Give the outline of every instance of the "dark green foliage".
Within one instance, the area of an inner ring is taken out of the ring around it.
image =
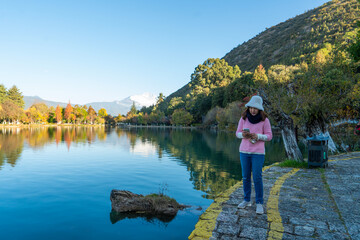
[[[231,83],[226,87],[224,94],[224,99],[223,106],[225,106],[235,101],[241,100],[245,97],[250,95],[251,91],[251,90],[254,86],[253,79],[252,81],[252,76],[253,74],[249,72],[245,72],[242,76]]]
[[[357,35],[356,42],[354,44],[350,46],[348,50],[355,61],[360,61],[360,30],[359,30]]]

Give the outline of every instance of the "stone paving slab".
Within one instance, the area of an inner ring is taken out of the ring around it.
[[[219,206],[221,210],[216,219],[215,225],[209,235],[211,239],[339,239],[347,239],[360,240],[360,152],[331,157],[329,161],[329,167],[324,169],[296,169],[273,166],[263,171],[265,215],[257,215],[255,211],[255,199],[254,187],[252,186],[252,206],[245,209],[238,209],[237,205],[243,200],[242,184],[235,187],[229,195],[227,201],[223,201]],[[209,239],[209,237],[204,237],[193,235],[188,239]]]

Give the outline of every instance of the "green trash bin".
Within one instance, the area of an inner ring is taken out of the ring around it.
[[[329,137],[322,135],[314,135],[313,137],[309,137],[307,138],[308,148],[308,167],[327,167],[328,165],[328,143]]]

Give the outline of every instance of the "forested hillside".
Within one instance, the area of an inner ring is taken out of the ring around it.
[[[223,57],[232,66],[238,65],[242,71],[254,71],[257,66],[261,64],[266,68],[276,64],[297,64],[311,59],[313,53],[322,48],[324,43],[342,44],[354,36],[345,33],[353,32],[360,15],[359,3],[355,0],[333,0],[317,8],[304,13],[279,24],[269,28],[248,41],[236,47]]]
[[[315,9],[309,11],[270,28],[244,43],[235,48],[222,58],[231,66],[238,66],[243,73],[247,71],[253,72],[257,66],[261,64],[265,68],[278,64],[291,65],[303,62],[310,63],[317,51],[323,47],[325,43],[329,43],[343,50],[355,39],[357,22],[360,17],[359,3],[355,0],[333,0]],[[183,100],[189,95],[194,87],[194,75],[198,75],[203,70],[210,67],[207,60],[202,64],[198,65],[191,77],[191,82],[165,98],[163,103],[160,105],[160,109],[165,112],[169,106],[172,99]],[[237,89],[236,92],[238,100],[241,100],[239,93]],[[249,80],[242,79],[246,82]]]

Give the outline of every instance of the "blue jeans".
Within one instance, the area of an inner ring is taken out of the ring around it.
[[[265,157],[265,155],[253,154],[240,153],[240,158],[242,169],[243,184],[244,194],[244,200],[246,201],[250,201],[251,197],[251,172],[253,175],[253,179],[255,188],[256,202],[258,204],[263,204],[263,189],[262,172],[262,168],[264,163]]]

